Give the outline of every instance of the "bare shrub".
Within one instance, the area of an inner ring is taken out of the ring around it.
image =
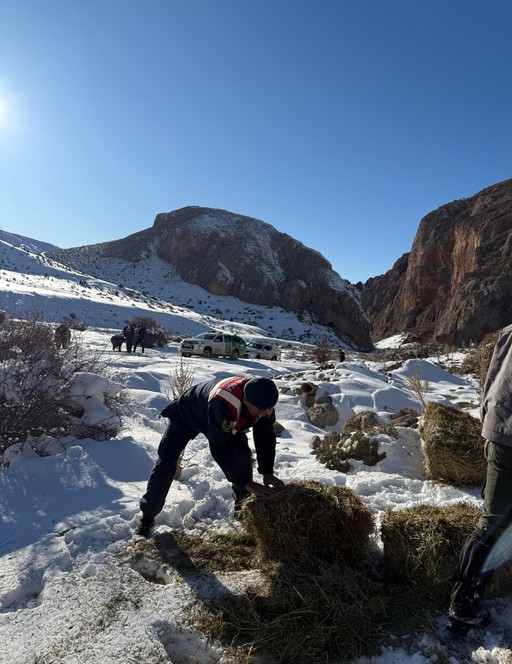
[[[4,453],[9,447],[43,435],[61,435],[71,434],[77,437],[91,437],[103,439],[115,436],[120,427],[119,415],[123,410],[123,396],[114,394],[109,394],[107,407],[113,416],[102,422],[87,424],[86,420],[80,423],[81,414],[77,408],[76,397],[70,392],[70,379],[79,372],[88,373],[96,372],[98,368],[94,356],[86,355],[81,346],[76,343],[61,351],[57,350],[53,342],[53,331],[51,327],[35,319],[24,321],[8,319],[0,329],[0,463],[4,461]]]
[[[181,355],[179,365],[174,370],[170,372],[170,393],[166,396],[171,400],[175,399],[182,395],[186,390],[194,384],[194,372],[192,368],[184,365],[183,358]],[[184,451],[182,451],[178,459],[175,475],[175,479],[179,479],[181,475],[182,469]]]
[[[414,395],[418,397],[418,398],[424,411],[427,406],[426,395],[430,389],[430,383],[426,380],[422,380],[420,366],[416,363],[413,373],[405,379],[407,386]]]
[[[484,341],[478,346],[476,354],[477,368],[476,374],[478,378],[480,389],[483,390],[492,355],[498,338],[498,333],[492,338]]]
[[[146,330],[146,334],[144,344],[146,348],[164,347],[169,343],[170,337],[170,333],[161,326],[154,318],[147,316],[138,316],[126,322],[136,327],[144,327]]]
[[[326,363],[331,360],[338,359],[338,351],[331,348],[328,344],[324,343],[320,343],[315,346],[309,350],[308,359],[309,359],[319,365],[322,365]]]
[[[170,386],[170,390],[167,394],[169,400],[175,399],[182,395],[186,390],[194,384],[194,370],[190,367],[184,365],[183,357],[180,357],[180,364],[169,374]]]

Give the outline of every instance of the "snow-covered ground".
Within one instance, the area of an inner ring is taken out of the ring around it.
[[[138,507],[167,420],[158,417],[171,391],[170,376],[182,363],[177,344],[134,354],[112,352],[109,340],[128,314],[140,313],[141,301],[111,302],[107,310],[101,289],[88,289],[88,297],[80,291],[48,290],[41,276],[31,282],[11,268],[0,273],[1,308],[20,297],[20,307],[31,294],[57,312],[52,320],[59,321],[63,297],[79,319],[98,317],[83,335],[84,346],[108,358],[108,379],[126,389],[131,405],[118,437],[109,441],[75,440],[48,441],[49,456],[38,456],[29,445],[11,458],[9,467],[0,470],[0,662],[12,664],[115,664],[124,663],[225,664],[232,661],[219,644],[207,642],[191,623],[188,610],[202,593],[171,567],[159,571],[162,583],[155,583],[133,562],[143,542],[132,537],[139,516]],[[273,377],[282,391],[275,411],[284,431],[278,442],[275,474],[285,481],[313,480],[354,489],[378,519],[387,510],[424,504],[451,505],[464,499],[480,505],[479,489],[463,489],[435,483],[425,478],[420,437],[412,429],[401,429],[398,440],[382,434],[379,447],[387,456],[372,468],[356,460],[347,474],[326,469],[311,453],[310,438],[324,433],[308,421],[303,396],[293,390],[304,381],[312,381],[331,396],[340,416],[336,431],[348,417],[362,410],[374,410],[382,421],[403,407],[421,408],[406,379],[419,366],[422,379],[429,382],[428,400],[473,403],[472,415],[478,417],[477,381],[444,370],[433,360],[410,360],[398,369],[385,371],[376,354],[363,356],[347,351],[347,360],[322,371],[285,348],[280,362],[192,358],[183,360],[197,382],[225,373]],[[174,528],[190,533],[225,532],[242,527],[232,520],[231,488],[209,454],[206,439],[199,435],[186,449],[183,474],[173,483],[163,512],[157,517],[157,534]],[[358,659],[356,664],[422,664],[427,662],[511,664],[512,612],[509,598],[491,598],[487,603],[494,617],[490,627],[456,643],[447,632],[441,615],[409,647],[392,637],[379,655]],[[246,587],[246,573],[219,577],[218,583],[235,591]],[[108,326],[100,323],[106,310],[111,316]]]

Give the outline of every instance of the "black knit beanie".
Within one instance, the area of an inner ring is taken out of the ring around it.
[[[265,378],[252,378],[244,385],[244,394],[248,401],[257,408],[262,409],[269,409],[275,406],[278,400],[278,391],[276,385],[271,379]]]

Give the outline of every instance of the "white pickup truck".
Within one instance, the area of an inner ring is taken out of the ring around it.
[[[228,357],[232,359],[237,359],[246,355],[246,343],[243,338],[235,334],[230,334],[222,332],[205,332],[194,337],[185,339],[180,343],[180,352],[182,356],[187,357],[194,355],[206,357]]]

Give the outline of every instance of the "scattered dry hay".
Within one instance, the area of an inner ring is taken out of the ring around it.
[[[440,600],[446,600],[453,584],[451,576],[466,538],[473,530],[481,513],[479,509],[470,504],[462,502],[449,507],[421,505],[407,509],[387,512],[382,518],[381,533],[384,550],[384,569],[387,580],[413,586],[423,596]]]
[[[268,656],[273,664],[281,664],[338,661],[348,661],[359,655],[371,653],[381,643],[385,606],[385,602],[381,586],[360,572],[346,566],[326,563],[320,560],[302,560],[276,564],[268,570],[268,584],[263,592],[253,589],[243,594],[212,601],[201,615],[201,629],[211,638],[244,647],[246,651]]]
[[[255,561],[256,548],[254,539],[245,532],[235,531],[224,533],[207,533],[201,536],[186,533],[179,530],[172,530],[158,535],[152,540],[138,541],[137,554],[150,559],[163,566],[169,566],[186,575],[206,573],[225,572],[239,572],[257,568]]]
[[[481,423],[469,415],[454,408],[437,403],[431,402],[425,411],[423,424],[420,432],[424,441],[424,452],[426,473],[430,479],[441,481],[461,486],[482,486],[486,471],[486,462],[483,452],[484,441],[481,435]]]
[[[360,497],[347,487],[327,486],[317,482],[298,482],[288,484],[285,490],[268,497],[248,500],[243,510],[243,521],[249,533],[254,537],[260,561],[290,558],[312,558],[332,562],[343,560],[350,562],[359,560],[367,549],[369,537],[374,528],[374,520],[371,512],[364,504]]]

